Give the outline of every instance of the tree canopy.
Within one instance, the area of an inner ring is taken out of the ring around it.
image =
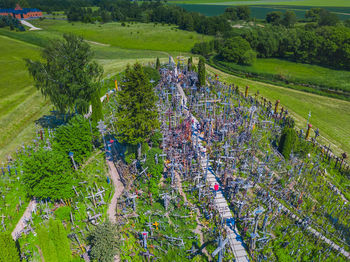
[[[96,62],[92,61],[93,53],[89,45],[80,37],[70,34],[64,34],[62,39],[53,40],[47,47],[43,49],[42,54],[43,62],[26,59],[26,64],[30,74],[34,77],[36,87],[44,96],[49,98],[55,107],[62,112],[67,112],[67,110],[75,110],[81,113],[86,113],[89,107],[92,95],[98,88],[97,83],[102,75],[103,69]]]
[[[132,145],[136,145],[144,142],[148,140],[153,130],[157,128],[159,125],[155,103],[157,99],[152,85],[148,76],[144,71],[143,67],[138,63],[132,66],[132,67],[128,65],[125,72],[125,75],[122,81],[121,90],[117,94],[117,102],[118,106],[117,111],[117,117],[116,124],[120,141],[125,142]]]
[[[67,155],[64,155],[54,150],[48,150],[40,149],[24,159],[23,167],[24,175],[23,179],[27,193],[31,197],[35,197],[39,199],[47,199],[49,198],[53,200],[66,199],[72,197],[74,193],[72,187],[76,182],[72,170],[70,161]]]
[[[19,253],[16,247],[15,241],[12,238],[10,233],[8,232],[1,232],[0,235],[0,262],[20,262],[20,261]]]
[[[89,239],[91,246],[91,258],[101,262],[108,262],[113,261],[114,256],[116,255],[118,251],[119,241],[117,233],[117,227],[107,220],[103,223],[96,226],[89,237]]]

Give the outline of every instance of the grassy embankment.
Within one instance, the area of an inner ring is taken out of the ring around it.
[[[227,62],[219,61],[215,59],[210,60],[225,71],[230,72],[238,76],[246,76],[248,75],[255,80],[271,83],[278,84],[295,89],[313,93],[346,100],[350,100],[350,71],[335,70],[315,65],[305,64],[278,59],[259,59],[251,66],[245,66]]]
[[[338,154],[345,151],[350,153],[350,139],[349,135],[350,125],[350,102],[309,93],[269,84],[242,78],[227,74],[220,71],[209,66],[207,66],[209,72],[217,74],[220,76],[220,80],[227,83],[233,83],[240,87],[240,91],[244,92],[245,86],[249,86],[249,93],[253,95],[259,90],[260,96],[266,97],[266,98],[274,103],[278,98],[281,102],[281,105],[287,108],[290,113],[295,119],[298,127],[305,129],[309,111],[311,111],[312,117],[311,115],[310,122],[314,128],[319,128],[321,136],[320,138],[322,143],[327,144],[331,144],[331,148]]]
[[[44,100],[40,93],[33,87],[33,83],[26,70],[23,58],[38,59],[41,47],[45,46],[51,39],[60,37],[64,33],[70,32],[82,35],[85,39],[89,40],[95,52],[95,59],[104,67],[105,76],[122,71],[126,65],[138,61],[142,63],[154,62],[156,57],[160,57],[163,61],[167,60],[168,54],[177,55],[189,52],[195,42],[211,39],[209,37],[200,35],[195,33],[178,30],[173,26],[135,23],[123,28],[120,23],[112,23],[103,25],[75,23],[73,25],[65,21],[57,20],[36,20],[32,23],[44,30],[40,31],[12,32],[7,29],[0,29],[0,65],[2,69],[0,73],[0,120],[0,161],[4,160],[7,154],[12,153],[22,144],[34,138],[35,127],[34,122],[53,108],[49,102]]]

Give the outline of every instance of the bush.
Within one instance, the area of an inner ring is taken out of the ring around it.
[[[68,124],[60,127],[56,130],[54,141],[53,148],[58,151],[62,152],[67,157],[69,152],[74,152],[74,159],[77,164],[83,163],[84,158],[89,156],[93,149],[92,144],[92,136],[89,122],[83,116],[79,115],[70,120]]]
[[[41,199],[47,199],[49,198],[54,200],[65,199],[72,197],[74,193],[71,187],[76,183],[75,178],[72,173],[72,167],[70,162],[68,156],[54,150],[48,151],[41,149],[33,153],[30,157],[24,158],[23,166],[24,176],[23,180],[26,188],[27,194],[31,197],[35,197]]]
[[[19,253],[16,247],[15,242],[12,238],[10,233],[8,232],[1,232],[0,235],[0,262],[19,262],[20,260]]]
[[[161,132],[157,131],[155,133],[154,132],[150,138],[150,142],[152,143],[152,146],[157,147],[159,147],[162,141],[163,137]]]
[[[65,221],[69,221],[70,219],[71,208],[68,206],[64,206],[59,208],[55,211],[55,214],[56,218],[57,218],[62,221],[64,220]]]
[[[283,131],[280,139],[278,151],[286,158],[284,159],[288,160],[290,157],[290,155],[294,147],[295,143],[297,139],[297,135],[295,129],[293,128],[286,127]]]
[[[241,63],[244,65],[253,65],[255,62],[257,57],[257,53],[256,52],[252,50],[249,50],[245,52],[241,58]]]
[[[242,58],[245,53],[250,50],[251,50],[251,47],[248,41],[239,36],[237,36],[226,40],[225,41],[221,49],[220,50],[219,54],[224,61],[232,62],[237,63],[242,63]]]

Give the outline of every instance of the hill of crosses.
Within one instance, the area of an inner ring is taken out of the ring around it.
[[[154,130],[149,140],[138,144],[137,149],[133,151],[118,139],[115,120],[121,107],[117,92],[122,92],[128,79],[106,80],[114,88],[101,98],[103,117],[95,127],[88,113],[85,117],[74,117],[66,125],[53,128],[38,128],[36,138],[31,145],[21,146],[13,159],[9,159],[2,169],[1,192],[1,226],[5,232],[12,232],[1,244],[9,250],[20,247],[19,256],[0,261],[60,261],[321,261],[350,261],[349,231],[350,207],[346,197],[337,186],[330,182],[330,178],[342,176],[348,169],[344,159],[335,157],[327,148],[319,144],[316,136],[310,137],[310,124],[305,133],[295,129],[293,119],[277,100],[274,104],[258,94],[248,96],[249,86],[241,93],[237,85],[224,83],[217,75],[202,74],[206,66],[200,65],[197,72],[191,58],[186,64],[180,56],[176,62],[169,56],[169,62],[152,66],[159,79],[148,79],[154,93],[159,126]],[[59,201],[27,198],[23,190],[29,158],[33,156],[31,164],[35,166],[41,153],[46,162],[37,168],[50,170],[50,166],[61,160],[52,158],[52,148],[64,137],[73,141],[67,150],[69,157],[68,169],[74,173],[75,184],[71,184],[65,165],[59,170],[64,186],[52,182],[52,186],[61,186],[70,197]],[[83,144],[90,151],[82,158],[79,150]]]

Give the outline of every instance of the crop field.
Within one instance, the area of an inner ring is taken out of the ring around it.
[[[349,135],[350,125],[350,102],[317,95],[282,87],[245,79],[230,75],[222,72],[207,65],[208,70],[211,72],[219,75],[221,81],[234,84],[239,86],[241,92],[244,92],[245,86],[249,86],[249,93],[254,94],[259,90],[260,95],[274,103],[278,98],[281,102],[281,105],[287,108],[289,112],[295,119],[298,127],[305,130],[309,111],[311,111],[311,115],[310,122],[314,128],[319,128],[322,141],[325,144],[331,144],[331,148],[338,153],[346,152],[350,152],[350,139]]]
[[[259,59],[251,66],[245,66],[227,62],[218,61],[214,61],[228,70],[238,73],[252,73],[258,77],[266,78],[268,80],[272,79],[281,80],[285,82],[302,85],[301,84],[312,86],[315,86],[320,89],[325,91],[330,90],[336,90],[340,93],[344,92],[350,94],[350,71],[335,70],[314,65],[299,63],[278,59]],[[314,90],[316,94],[320,90]],[[312,92],[312,87],[309,88]],[[293,88],[297,88],[292,86],[291,86]]]

